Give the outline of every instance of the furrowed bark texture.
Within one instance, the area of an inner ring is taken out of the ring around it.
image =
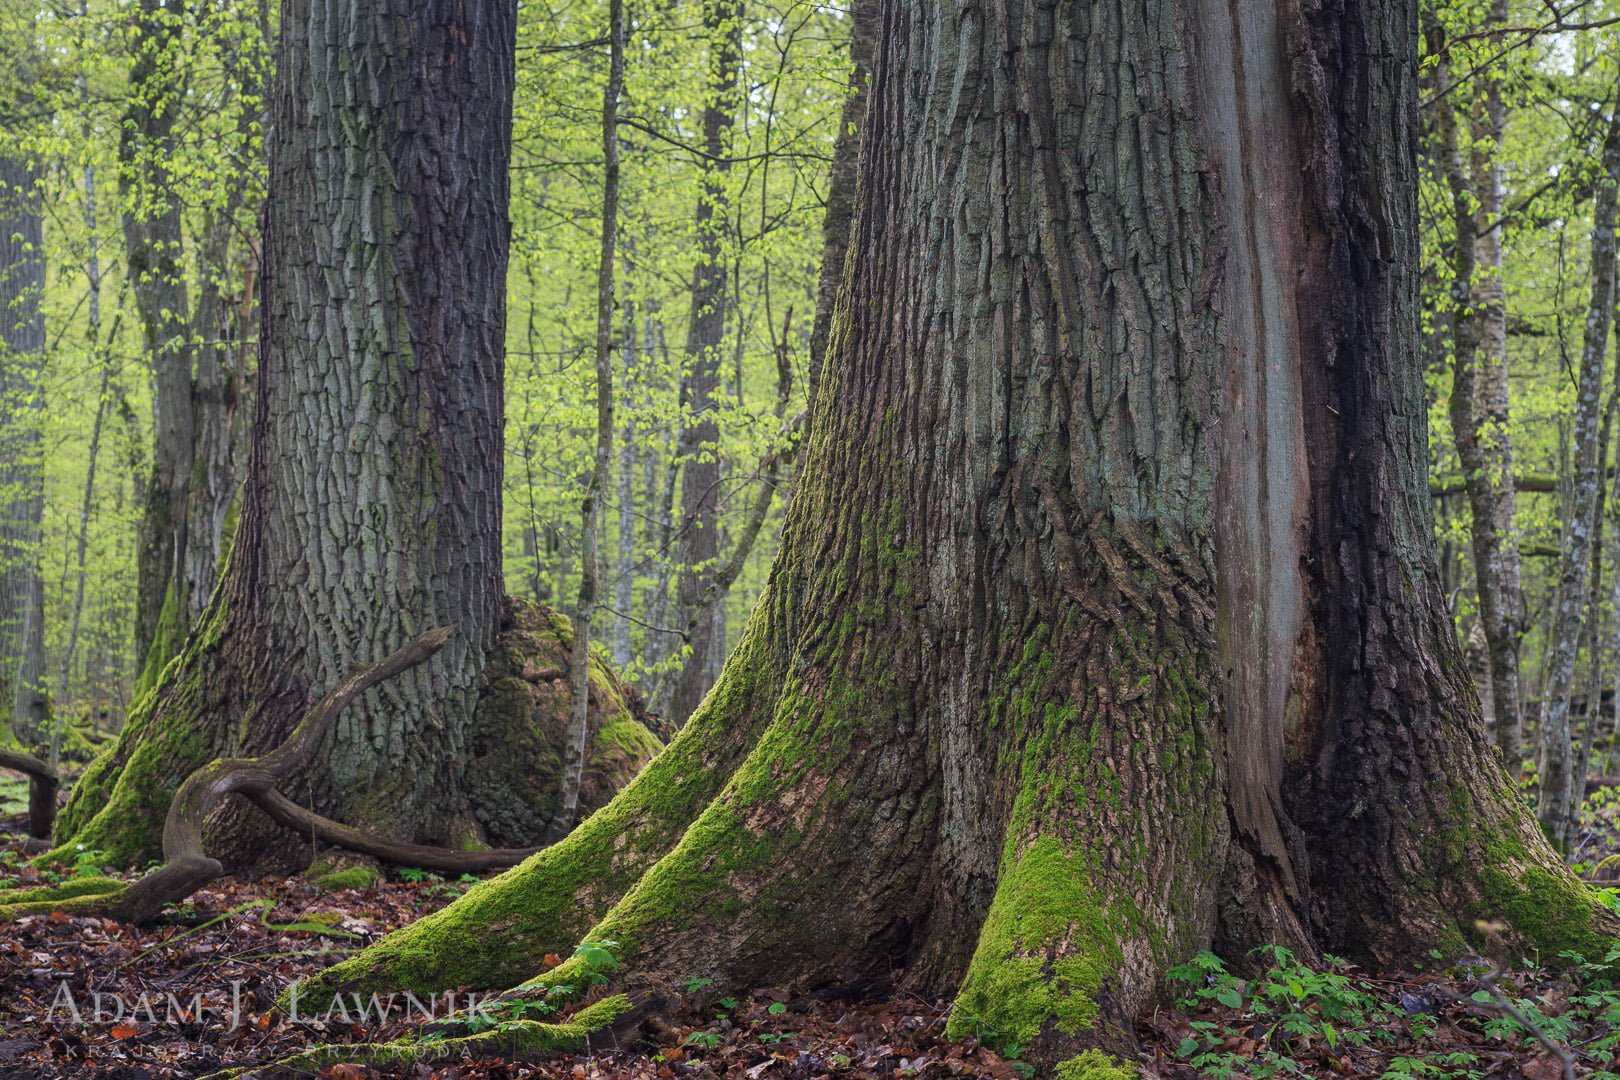
[[[41,371],[46,343],[42,302],[46,270],[38,167],[25,157],[0,152],[0,709],[0,744],[16,739],[32,749],[43,746],[47,708],[44,681],[44,608],[39,546],[44,502],[44,486],[40,423],[43,406]]]
[[[886,3],[881,4],[851,261],[778,562],[738,652],[679,738],[629,788],[561,844],[331,971],[305,995],[372,986],[498,985],[518,963],[582,940],[616,941],[625,967],[615,980],[644,1009],[704,977],[721,993],[766,984],[878,991],[956,992],[953,1033],[993,1030],[1072,1077],[1099,1060],[1087,1048],[1123,1049],[1165,966],[1213,943],[1230,953],[1267,941],[1398,962],[1431,945],[1459,953],[1483,916],[1545,950],[1596,945],[1617,927],[1549,849],[1496,763],[1436,581],[1416,313],[1415,12],[1396,2],[1231,6],[1224,3]],[[523,989],[578,981],[566,963]]]
[[[82,804],[121,766],[117,784],[144,783],[159,804],[190,769],[216,756],[247,756],[276,744],[312,701],[349,669],[389,653],[428,626],[455,625],[457,637],[429,661],[367,694],[325,737],[314,766],[294,778],[288,792],[327,816],[399,839],[441,843],[476,838],[464,787],[479,677],[501,616],[500,509],[507,172],[515,15],[512,4],[376,3],[337,5],[286,0],[283,7],[261,298],[263,326],[248,481],[226,580],[148,708],[83,788]],[[68,830],[86,828],[105,849],[123,854],[150,847],[120,821],[92,820],[93,800],[63,815]],[[255,853],[246,829],[241,844],[210,846],[230,859]]]

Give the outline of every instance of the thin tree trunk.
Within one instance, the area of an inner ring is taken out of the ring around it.
[[[679,609],[684,613],[701,612],[694,630],[683,638],[689,649],[670,696],[669,717],[677,726],[685,722],[710,687],[715,659],[724,649],[713,605],[704,609],[703,599],[716,571],[720,553],[719,500],[722,480],[717,417],[728,304],[724,232],[728,213],[729,133],[733,125],[738,83],[743,5],[741,0],[704,0],[704,26],[711,48],[703,114],[703,183],[695,218],[699,255],[692,282],[683,416],[688,416],[681,437],[680,570],[676,584]]]
[[[1604,143],[1602,163],[1608,182],[1600,185],[1594,203],[1591,264],[1592,285],[1577,383],[1571,498],[1564,527],[1558,585],[1558,601],[1548,639],[1546,670],[1542,698],[1540,772],[1538,788],[1538,818],[1553,844],[1561,849],[1570,842],[1573,819],[1574,784],[1572,764],[1573,752],[1569,714],[1576,659],[1588,601],[1588,572],[1597,524],[1594,517],[1601,477],[1597,455],[1601,388],[1612,313],[1615,305],[1617,187],[1620,183],[1620,110],[1617,106]]]
[[[618,134],[618,107],[624,79],[624,20],[622,0],[609,0],[609,72],[602,111],[603,183],[595,358],[597,411],[593,465],[582,506],[581,577],[574,623],[569,677],[571,706],[563,763],[561,805],[551,829],[551,839],[559,839],[575,826],[587,746],[591,659],[590,634],[600,586],[600,564],[597,532],[600,500],[607,487],[614,435],[613,332],[615,313],[615,267],[618,224],[620,161]]]
[[[1473,560],[1481,617],[1487,643],[1493,711],[1487,716],[1505,760],[1516,768],[1520,753],[1518,644],[1522,631],[1521,562],[1514,518],[1516,507],[1508,396],[1506,325],[1501,258],[1501,171],[1496,159],[1507,116],[1498,80],[1486,79],[1478,109],[1484,120],[1473,125],[1471,169],[1465,172],[1457,134],[1457,111],[1467,106],[1455,96],[1447,62],[1442,62],[1437,82],[1442,98],[1437,105],[1445,172],[1453,201],[1454,245],[1451,325],[1455,358],[1450,406],[1454,442],[1462,467],[1471,512]],[[1506,21],[1506,3],[1496,0],[1486,27]],[[1444,55],[1443,41],[1430,44],[1436,55]]]
[[[177,149],[175,127],[183,99],[181,71],[185,4],[158,0],[141,0],[131,16],[134,28],[133,59],[119,150],[120,182],[126,259],[152,376],[154,432],[152,472],[146,486],[140,530],[135,638],[137,656],[148,661],[148,684],[184,638],[188,600],[176,592],[185,582],[178,569],[186,565],[186,519],[196,431],[192,397],[193,360],[180,205],[169,163]]]
[[[38,562],[44,491],[40,422],[43,406],[41,371],[46,343],[42,301],[45,285],[45,260],[39,168],[32,160],[0,153],[0,686],[9,715],[9,732],[0,725],[0,742],[12,736],[28,748],[41,748],[46,713],[43,624],[43,582]]]
[[[617,611],[614,622],[613,657],[615,666],[622,669],[632,658],[631,615],[634,605],[634,587],[636,575],[636,525],[635,486],[637,429],[633,419],[626,419],[622,427],[621,440],[617,457],[617,555],[615,569],[615,604]],[[620,347],[622,376],[626,387],[634,386],[638,352],[636,328],[636,305],[627,301],[623,320],[624,338]]]
[[[851,28],[850,45],[851,73],[827,184],[826,208],[823,224],[823,246],[809,350],[808,388],[810,400],[814,401],[829,341],[836,298],[845,281],[847,256],[855,206],[861,139],[867,109],[877,0],[855,0],[850,9]]]

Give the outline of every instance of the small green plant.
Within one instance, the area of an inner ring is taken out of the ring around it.
[[[701,977],[694,977],[686,980],[685,986],[688,994],[693,994],[714,984],[712,979]]]
[[[580,942],[575,949],[573,954],[584,962],[587,985],[596,985],[607,981],[607,972],[615,969],[620,965],[613,951],[619,947],[617,942],[608,940]]]
[[[707,1048],[712,1048],[718,1046],[724,1041],[722,1035],[712,1032],[692,1032],[685,1038],[687,1043]]]

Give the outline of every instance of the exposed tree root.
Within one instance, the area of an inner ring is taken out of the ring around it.
[[[248,1074],[258,1077],[306,1076],[337,1064],[356,1064],[377,1067],[439,1063],[493,1054],[516,1056],[587,1048],[590,1036],[607,1028],[613,1021],[631,1007],[629,999],[621,994],[582,1007],[570,1019],[555,1024],[516,1019],[497,1023],[494,1028],[474,1034],[443,1038],[434,1037],[370,1044],[320,1045],[269,1065],[238,1067],[207,1075],[203,1080],[230,1080]]]
[[[138,924],[152,920],[166,905],[182,900],[223,873],[223,865],[207,854],[203,841],[203,822],[227,795],[240,794],[254,801],[279,823],[324,841],[390,862],[452,872],[468,873],[513,865],[533,852],[507,849],[466,853],[388,840],[345,826],[303,809],[276,790],[275,785],[311,756],[338,714],[362,692],[428,659],[448,641],[455,628],[443,627],[427,632],[380,662],[350,674],[310,709],[280,746],[257,758],[217,759],[192,773],[178,790],[168,810],[162,837],[166,863],[126,887],[105,879],[89,879],[97,885],[66,894],[60,887],[22,891],[0,898],[0,921],[59,908]]]
[[[29,832],[33,838],[49,839],[56,812],[56,796],[59,784],[59,777],[51,766],[37,757],[18,750],[0,747],[0,767],[21,772],[27,775],[30,781]]]

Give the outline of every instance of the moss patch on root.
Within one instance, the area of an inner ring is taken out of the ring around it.
[[[1055,1080],[1135,1080],[1140,1075],[1140,1071],[1098,1050],[1089,1050],[1059,1063],[1053,1073]]]
[[[105,877],[86,877],[67,880],[57,885],[0,891],[0,923],[32,915],[48,914],[57,911],[92,913],[101,909],[107,898],[125,888],[125,883]]]
[[[389,1043],[320,1045],[274,1063],[276,1073],[300,1071],[316,1072],[340,1064],[357,1064],[375,1067],[395,1067],[467,1059],[495,1054],[510,1056],[585,1049],[590,1035],[605,1028],[632,1006],[628,997],[615,995],[581,1008],[565,1021],[550,1023],[517,1020],[502,1023],[489,1032],[453,1038],[401,1040]],[[220,1080],[261,1072],[265,1066],[253,1066],[214,1074],[206,1080]]]
[[[368,889],[377,883],[381,876],[378,870],[368,866],[350,866],[345,868],[321,872],[312,870],[310,876],[313,883],[324,890],[333,891],[348,889]]]
[[[473,812],[492,847],[526,847],[541,842],[561,802],[561,778],[570,703],[569,668],[573,628],[563,615],[526,601],[508,597],[500,634],[482,673],[468,773]],[[580,793],[581,816],[607,804],[663,747],[647,724],[638,697],[616,677],[600,650],[592,650],[589,699],[590,747]]]
[[[1608,912],[1593,889],[1556,861],[1537,859],[1525,837],[1512,831],[1512,823],[1491,825],[1491,816],[1478,811],[1467,788],[1459,786],[1451,791],[1450,804],[1453,820],[1437,833],[1429,855],[1443,866],[1466,868],[1461,878],[1475,877],[1481,896],[1465,910],[1441,946],[1448,954],[1462,951],[1455,947],[1464,942],[1481,944],[1480,923],[1505,922],[1520,948],[1534,951],[1539,962],[1558,964],[1563,953],[1572,952],[1588,957],[1600,957],[1620,939],[1620,920]]]
[[[202,694],[200,682],[208,654],[218,646],[225,619],[224,606],[217,603],[210,606],[187,641],[184,651],[164,667],[154,686],[139,695],[115,744],[95,758],[73,789],[56,823],[55,837],[58,847],[40,858],[42,862],[70,858],[80,849],[100,851],[108,864],[137,865],[161,856],[161,833],[170,800],[184,778],[213,755],[201,722]]]
[[[771,717],[779,689],[763,626],[768,616],[763,602],[727,665],[727,673],[670,745],[606,806],[581,823],[569,836],[501,875],[474,887],[447,907],[422,918],[301,985],[301,1000],[325,1003],[336,992],[398,990],[433,993],[455,986],[503,989],[520,984],[539,972],[544,953],[568,953],[644,873],[680,841],[688,826],[719,793]]]
[[[1130,915],[1114,909],[1089,886],[1084,854],[1066,852],[1055,839],[1039,838],[1020,854],[1009,855],[965,980],[952,1011],[946,1034],[963,1039],[993,1028],[1006,1041],[1029,1045],[1050,1026],[1070,1036],[1092,1028],[1098,1016],[1098,996],[1108,975],[1119,968],[1122,958],[1119,942],[1132,936]],[[1053,942],[1069,941],[1070,954],[1051,959]]]

